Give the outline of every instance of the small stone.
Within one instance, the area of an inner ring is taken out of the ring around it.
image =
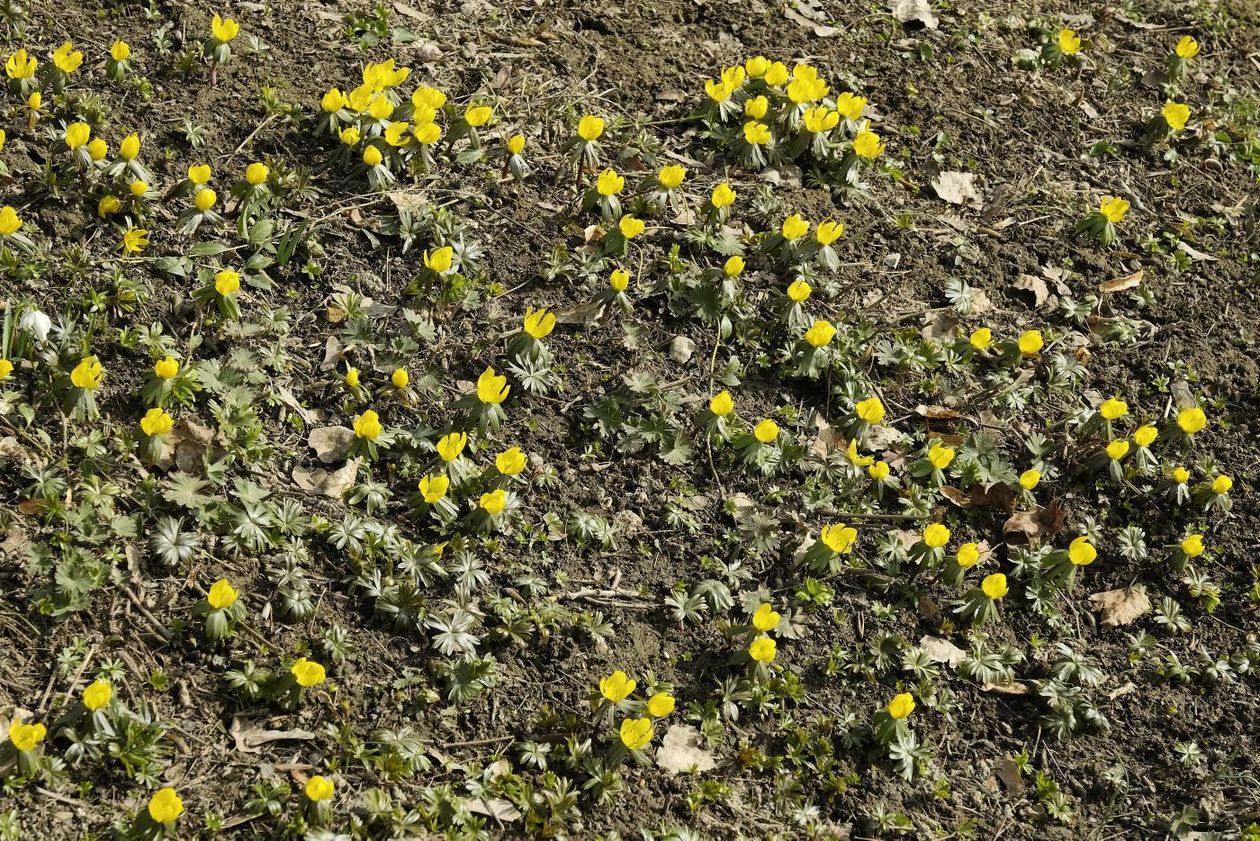
[[[670,345],[669,352],[670,357],[676,362],[680,364],[687,364],[691,358],[694,352],[695,344],[689,337],[679,335],[673,338]]]

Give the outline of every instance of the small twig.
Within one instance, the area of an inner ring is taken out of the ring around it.
[[[163,625],[150,611],[142,602],[130,587],[123,587],[124,592],[143,616],[148,620],[155,632],[161,636],[165,642],[171,642],[174,636],[172,632]]]

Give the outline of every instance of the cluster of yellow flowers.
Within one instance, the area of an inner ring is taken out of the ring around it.
[[[667,717],[675,711],[676,699],[668,690],[658,690],[643,700],[636,700],[631,697],[638,683],[620,669],[599,680],[599,698],[596,702],[627,715],[621,721],[618,732],[621,744],[631,751],[641,750],[651,742],[655,734],[653,721]]]

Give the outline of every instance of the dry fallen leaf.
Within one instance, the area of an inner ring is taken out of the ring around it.
[[[1151,610],[1151,602],[1143,590],[1133,587],[1128,587],[1093,594],[1089,599],[1094,609],[1100,612],[1102,623],[1105,627],[1114,627],[1128,625]]]
[[[464,801],[471,812],[488,816],[500,821],[515,821],[520,819],[524,816],[512,802],[503,798],[491,798],[479,797]]]
[[[1142,282],[1145,274],[1143,268],[1127,276],[1116,278],[1103,282],[1099,287],[1101,294],[1110,294],[1128,290],[1139,286]]]
[[[1050,294],[1049,288],[1043,278],[1026,274],[1020,274],[1014,284],[1014,288],[1032,293],[1034,297],[1034,307],[1039,308],[1046,302]]]
[[[1026,684],[1016,681],[1002,684],[990,683],[985,683],[980,686],[981,690],[998,694],[1017,695],[1026,695],[1030,692],[1029,688]]]
[[[235,742],[236,750],[246,753],[255,753],[263,745],[278,741],[311,740],[317,738],[315,733],[301,729],[280,730],[262,729],[257,722],[237,716],[233,718],[229,731]]]
[[[656,754],[657,765],[663,769],[672,773],[696,773],[711,770],[716,767],[716,762],[711,752],[700,746],[700,732],[690,725],[675,724],[668,729]]]
[[[983,205],[983,200],[975,184],[975,174],[953,171],[940,172],[930,183],[937,197],[951,204],[962,205],[979,208]]]
[[[953,668],[959,665],[966,657],[966,652],[946,639],[929,635],[925,635],[920,641],[919,646],[928,656],[932,662],[946,664]]]
[[[962,508],[992,508],[1008,512],[1013,510],[1016,497],[1015,492],[1006,483],[997,483],[988,486],[974,485],[966,491],[949,486],[942,487],[941,492],[950,502]]]
[[[339,427],[322,427],[314,429],[308,434],[308,445],[314,450],[321,461],[327,464],[339,461],[346,456],[355,439],[355,433],[351,428]]]
[[[938,18],[932,11],[928,0],[892,0],[890,7],[893,15],[901,24],[917,24],[930,29],[936,29],[938,25]]]
[[[1026,544],[1034,547],[1045,541],[1052,539],[1062,530],[1066,515],[1057,500],[1052,500],[1044,507],[1039,507],[1035,510],[1018,512],[1010,517],[1006,522],[1003,529],[1005,542],[1010,545],[1021,545]]]
[[[292,477],[295,483],[305,492],[311,495],[322,495],[335,500],[340,500],[344,494],[356,482],[359,459],[350,459],[338,470],[330,472],[320,468],[310,468],[299,465],[293,468]]]
[[[994,773],[1009,793],[1015,795],[1021,794],[1025,786],[1018,766],[1012,759],[1003,757],[994,763]]]

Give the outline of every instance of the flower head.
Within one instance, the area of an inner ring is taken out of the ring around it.
[[[98,679],[86,687],[83,694],[83,704],[89,711],[96,711],[106,706],[111,700],[113,693],[112,685],[108,680]]]
[[[15,721],[9,727],[9,740],[17,750],[23,752],[33,750],[45,738],[47,731],[45,725],[41,723],[33,724]]]
[[[827,246],[831,244],[843,234],[845,229],[843,223],[828,220],[819,223],[815,233],[815,238],[819,245],[823,246]]]
[[[770,444],[776,440],[779,434],[780,429],[776,422],[768,418],[762,420],[754,427],[753,434],[757,441],[766,445]]]
[[[824,320],[817,320],[809,329],[804,336],[805,341],[815,349],[823,347],[829,344],[836,334],[836,329],[831,322]]]
[[[1187,484],[1191,477],[1190,471],[1183,466],[1175,466],[1170,472],[1170,478],[1175,482],[1179,484]]]
[[[479,377],[476,386],[477,397],[483,404],[497,405],[503,403],[510,391],[506,375],[497,375],[492,366],[488,366]]]
[[[727,277],[735,278],[742,274],[746,265],[744,259],[738,255],[733,255],[726,260],[723,266],[723,274]]]
[[[1233,479],[1227,475],[1220,475],[1215,478],[1210,486],[1213,493],[1219,496],[1229,493],[1233,486]]]
[[[130,161],[136,158],[140,152],[141,144],[138,134],[133,133],[126,136],[121,142],[119,148],[119,157],[125,161]]]
[[[1059,31],[1057,38],[1058,49],[1065,55],[1075,55],[1080,51],[1081,45],[1081,39],[1071,28],[1065,28]]]
[[[820,540],[828,549],[837,554],[847,554],[851,552],[857,541],[858,533],[856,528],[842,524],[826,525],[820,531]]]
[[[62,72],[68,74],[77,70],[82,64],[84,57],[82,52],[74,49],[72,42],[66,41],[55,50],[52,56],[53,65]]]
[[[1076,538],[1069,544],[1068,553],[1069,561],[1076,566],[1082,566],[1090,564],[1097,558],[1097,550],[1090,542],[1088,536],[1083,535]]]
[[[847,91],[837,95],[835,103],[837,111],[845,118],[852,121],[857,121],[861,116],[867,104],[866,98],[854,95]]]
[[[450,479],[445,474],[424,476],[418,483],[418,489],[425,502],[431,505],[436,503],[446,496],[450,486]]]
[[[70,378],[72,383],[77,389],[94,390],[101,386],[104,374],[103,367],[99,360],[94,356],[87,356],[82,359],[71,372]]]
[[[609,197],[619,194],[624,187],[624,177],[620,175],[611,169],[604,169],[597,178],[596,186],[598,194],[605,197]]]
[[[122,244],[123,250],[129,254],[136,254],[140,252],[149,245],[149,232],[147,229],[130,227],[123,233]]]
[[[674,710],[676,706],[676,700],[673,695],[666,692],[659,692],[654,694],[648,699],[646,707],[649,715],[655,718],[662,718],[671,714]]]
[[[122,40],[115,40],[111,46],[110,51],[110,55],[113,60],[117,62],[122,62],[128,60],[131,55],[131,49],[128,43]]]
[[[780,624],[781,618],[780,614],[771,607],[770,603],[763,603],[757,608],[752,617],[752,624],[755,629],[764,633],[774,630]]]
[[[5,67],[7,76],[11,79],[20,80],[33,78],[38,66],[38,60],[33,56],[28,56],[26,49],[20,48],[8,57]]]
[[[1037,354],[1044,346],[1044,339],[1040,330],[1029,330],[1024,332],[1019,336],[1017,341],[1018,347],[1021,353],[1027,355]]]
[[[5,205],[0,208],[0,236],[10,236],[18,231],[22,227],[23,223],[13,206]]]
[[[454,251],[452,246],[442,246],[430,251],[426,251],[423,256],[423,262],[425,267],[439,274],[445,273],[451,269],[453,263]]]
[[[891,718],[900,720],[908,717],[914,710],[916,706],[913,696],[909,693],[900,693],[893,698],[887,706],[886,711]]]
[[[1106,219],[1116,225],[1121,222],[1130,208],[1130,202],[1120,197],[1105,196],[1100,200],[1099,211]]]
[[[1198,55],[1200,49],[1200,45],[1194,37],[1190,35],[1185,35],[1180,39],[1175,47],[1175,51],[1176,55],[1185,60],[1191,59]]]
[[[479,500],[479,507],[491,516],[496,516],[502,513],[506,506],[507,498],[506,490],[501,489],[482,494]]]
[[[609,278],[609,285],[612,290],[617,293],[625,292],[628,287],[630,277],[629,272],[623,269],[616,269],[611,272]]]
[[[1144,425],[1135,430],[1133,437],[1134,442],[1140,447],[1147,448],[1155,441],[1158,436],[1158,430],[1153,425]]]
[[[1195,558],[1202,554],[1205,550],[1203,534],[1190,534],[1180,542],[1180,550],[1189,558]]]
[[[787,67],[783,62],[774,61],[766,71],[764,78],[766,83],[774,87],[781,87],[789,79],[789,71]]]
[[[1009,591],[1006,576],[1002,573],[994,573],[987,576],[982,580],[981,589],[984,595],[991,600],[997,600],[1007,595]]]
[[[465,110],[464,117],[464,121],[470,126],[474,128],[484,126],[492,118],[493,110],[490,106],[482,105],[469,107]]]
[[[618,227],[621,234],[627,241],[639,235],[644,231],[646,226],[643,221],[630,214],[626,214],[619,219]]]
[[[785,219],[781,227],[781,234],[785,240],[796,240],[805,235],[809,231],[810,223],[799,214],[792,214]]]
[[[747,143],[752,146],[760,146],[769,145],[772,140],[772,135],[769,126],[759,121],[754,120],[744,124],[743,131],[744,138]]]
[[[936,523],[932,523],[925,528],[922,534],[922,539],[925,545],[933,549],[941,548],[948,544],[951,534],[950,530],[942,524]]]
[[[198,190],[194,197],[194,204],[197,210],[204,213],[210,210],[215,204],[217,200],[217,194],[212,188],[203,188]]]
[[[410,379],[409,373],[405,368],[399,367],[394,370],[391,375],[391,384],[398,389],[404,389],[409,385]]]
[[[942,470],[949,466],[953,462],[956,453],[954,449],[937,442],[930,447],[928,454],[928,458],[933,467]]]
[[[597,140],[604,133],[605,122],[602,118],[594,115],[584,115],[579,121],[577,130],[580,138],[585,141],[589,142]]]
[[[154,375],[161,379],[168,380],[173,378],[179,373],[179,362],[172,357],[167,356],[155,363],[154,368]]]
[[[378,414],[369,408],[355,418],[353,428],[357,438],[375,441],[379,437],[383,430]]]
[[[508,153],[512,155],[520,155],[524,150],[526,143],[526,139],[524,135],[518,133],[509,138],[505,144]]]
[[[150,436],[164,435],[170,433],[173,428],[173,419],[170,414],[160,408],[150,408],[140,421],[140,426],[145,435]]]
[[[961,545],[958,549],[956,555],[956,560],[959,567],[966,569],[972,567],[979,561],[980,553],[978,545],[972,542],[968,542]]]
[[[369,167],[381,166],[383,159],[383,153],[375,146],[368,145],[364,150],[362,154],[362,160],[365,165]]]
[[[220,610],[228,608],[238,600],[239,594],[237,589],[233,587],[227,579],[221,578],[211,586],[207,596],[207,601],[213,609]]]
[[[754,120],[760,120],[764,118],[769,108],[769,100],[763,94],[747,99],[744,104],[744,115]]]
[[[187,173],[188,179],[193,185],[202,186],[208,183],[212,176],[212,169],[210,165],[206,164],[194,164],[189,166]]]
[[[304,792],[307,798],[313,802],[318,802],[328,800],[333,797],[335,787],[332,781],[320,775],[314,775],[307,782],[304,788]]]
[[[669,190],[675,189],[681,185],[686,176],[686,170],[683,166],[676,164],[672,164],[664,166],[660,169],[657,175],[657,179],[661,186]]]
[[[0,381],[7,379],[11,374],[14,368],[13,363],[8,359],[0,358]]]
[[[326,678],[325,666],[302,657],[295,661],[290,670],[300,686],[308,688],[322,684]]]
[[[715,208],[720,209],[728,206],[734,202],[737,194],[726,182],[722,182],[714,187],[710,199],[711,203]]]
[[[1170,100],[1165,102],[1161,112],[1164,120],[1170,129],[1179,131],[1185,128],[1190,116],[1190,110],[1189,106],[1183,103],[1178,103]]]
[[[147,811],[151,819],[158,824],[167,824],[177,819],[184,811],[183,801],[172,787],[164,787],[153,794],[147,805]]]
[[[868,424],[874,425],[883,422],[885,415],[885,408],[878,397],[874,396],[857,402],[855,409],[857,416],[863,421]]]
[[[225,297],[238,291],[240,287],[240,274],[231,269],[222,269],[214,274],[214,288],[219,295]]]
[[[654,735],[652,722],[650,718],[627,718],[621,723],[619,731],[620,738],[624,746],[631,750],[639,750],[647,746],[651,741]]]
[[[496,456],[495,465],[499,473],[508,476],[515,476],[523,471],[527,462],[527,457],[519,447],[514,446],[501,452]]]
[[[531,307],[527,311],[523,319],[523,329],[530,337],[540,340],[546,337],[553,331],[557,320],[555,314],[544,309],[535,310]]]
[[[853,149],[855,154],[864,159],[872,160],[884,152],[885,145],[876,133],[864,127],[853,139]]]
[[[599,680],[599,687],[602,697],[611,702],[616,703],[626,699],[634,690],[637,684],[633,679],[628,677],[624,671],[616,670],[610,675]]]
[[[443,92],[435,88],[428,86],[420,86],[412,95],[412,100],[413,106],[417,106],[424,105],[435,110],[441,108],[446,104],[447,98]]]
[[[217,13],[212,17],[211,28],[214,38],[219,42],[225,44],[233,40],[239,34],[240,28],[239,24],[232,18],[222,18]]]
[[[775,640],[767,636],[760,636],[753,640],[749,646],[748,653],[751,659],[759,663],[770,663],[775,659],[777,648]]]
[[[1207,419],[1203,410],[1198,407],[1187,407],[1179,410],[1176,421],[1179,428],[1185,433],[1189,435],[1195,434],[1203,429],[1207,423]]]
[[[1025,490],[1033,490],[1040,482],[1043,474],[1037,469],[1031,468],[1021,473],[1018,480],[1021,488]]]
[[[252,186],[258,186],[264,184],[268,180],[270,173],[270,169],[266,164],[259,162],[255,162],[248,165],[245,172],[245,177],[248,184]]]
[[[67,127],[64,134],[65,144],[72,150],[74,150],[88,143],[91,133],[91,126],[85,122],[74,122]]]
[[[891,474],[891,466],[885,461],[879,460],[870,465],[867,472],[871,479],[882,482]]]
[[[840,115],[838,111],[833,111],[824,106],[817,106],[806,109],[803,118],[803,123],[807,131],[815,134],[829,132],[839,124]]]
[[[789,285],[786,293],[789,299],[794,303],[798,304],[802,303],[809,298],[812,292],[812,288],[809,283],[804,280],[798,279]]]
[[[1108,458],[1114,461],[1118,461],[1126,456],[1130,449],[1130,445],[1128,441],[1123,439],[1117,439],[1108,443],[1105,449]]]
[[[347,101],[345,95],[337,88],[331,88],[321,97],[321,110],[326,113],[334,113],[346,107]]]
[[[728,390],[723,390],[712,397],[709,403],[709,411],[714,415],[720,417],[727,417],[734,411],[734,403],[733,398]]]

